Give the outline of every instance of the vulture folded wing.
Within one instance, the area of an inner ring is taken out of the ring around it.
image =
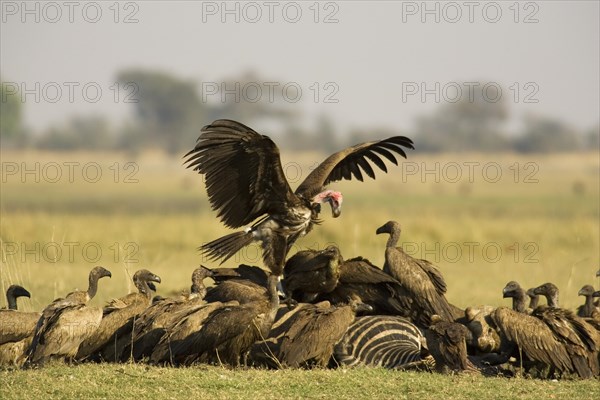
[[[284,175],[279,155],[279,150],[271,139],[238,122],[227,120],[218,120],[203,128],[194,149],[186,154],[188,167],[205,175],[207,192],[212,208],[218,211],[218,215],[224,224],[232,228],[238,228],[247,225],[264,214],[276,212],[293,200],[294,196]]]
[[[403,136],[395,136],[387,139],[359,144],[345,149],[330,156],[320,164],[317,168],[312,171],[296,190],[296,194],[301,194],[309,198],[319,193],[328,183],[343,180],[349,180],[353,177],[363,182],[363,176],[361,170],[374,180],[375,176],[374,170],[368,161],[373,162],[377,167],[387,173],[387,167],[381,157],[382,156],[397,166],[398,163],[393,153],[398,154],[406,159],[406,154],[403,148],[407,148],[414,149],[412,140]]]
[[[340,268],[340,282],[345,283],[369,283],[373,284],[386,283],[401,285],[397,280],[374,265],[367,259],[361,257],[357,257],[352,259],[345,261]]]
[[[312,307],[304,309],[297,314],[295,320],[286,334],[281,346],[281,354],[287,365],[297,367],[314,362],[321,366],[326,366],[333,352],[335,344],[339,342],[354,319],[354,315],[349,306],[338,308],[334,307],[326,308]]]
[[[447,287],[444,279],[440,271],[432,264],[428,261],[423,259],[418,259],[420,260],[415,260],[417,263],[423,270],[426,273],[440,295],[446,293]]]
[[[544,321],[549,327],[560,341],[572,345],[591,351],[595,351],[598,344],[595,343],[594,336],[590,326],[583,320],[575,315],[569,310],[553,308],[547,308],[541,307],[534,310],[533,314]]]
[[[569,371],[573,369],[572,362],[568,353],[564,345],[556,340],[552,332],[544,322],[535,317],[520,313],[507,308],[501,307],[493,311],[490,315],[492,319],[500,331],[505,335],[507,339],[518,345],[530,359],[554,366],[563,371]]]

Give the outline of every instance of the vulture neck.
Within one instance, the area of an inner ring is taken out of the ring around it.
[[[558,294],[559,293],[557,293],[550,295],[551,294],[546,295],[547,302],[549,307],[557,308],[559,307]]]
[[[207,292],[207,288],[206,287],[203,283],[203,281],[199,281],[201,282],[194,282],[191,287],[191,294],[194,296],[200,297],[202,299],[206,296]]]
[[[539,300],[539,295],[533,295],[535,296],[530,296],[530,300],[529,307],[531,309],[533,309],[537,308]]]
[[[139,293],[143,294],[150,300],[152,296],[152,292],[146,280],[144,279],[135,279],[134,283],[139,292]]]
[[[17,310],[17,305],[16,298],[12,292],[8,292],[7,295],[7,299],[8,309],[11,310]]]
[[[586,315],[591,316],[592,312],[593,313],[595,306],[593,300],[593,296],[591,295],[586,295],[585,297],[586,299],[583,307],[585,312],[586,312]]]
[[[98,283],[99,277],[95,274],[90,274],[89,279],[89,283],[87,293],[88,301],[92,299],[96,294],[97,293]]]
[[[522,313],[526,312],[526,300],[527,296],[524,290],[521,289],[516,291],[515,296],[513,296],[512,306],[513,310]]]
[[[401,230],[396,228],[392,228],[389,234],[390,235],[388,240],[385,246],[389,248],[393,248],[397,247],[397,244],[400,238]]]

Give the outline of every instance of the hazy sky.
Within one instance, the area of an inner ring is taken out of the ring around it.
[[[530,112],[558,117],[579,128],[588,128],[599,121],[599,1],[475,2],[411,2],[373,1],[297,2],[196,2],[188,1],[76,2],[26,2],[1,0],[1,78],[27,89],[25,115],[27,125],[39,129],[80,112],[105,114],[116,120],[129,114],[132,105],[123,102],[128,91],[113,86],[117,70],[134,67],[165,70],[193,80],[206,89],[250,69],[263,81],[286,82],[288,105],[303,111],[309,120],[321,112],[332,117],[340,128],[361,127],[410,128],[416,116],[430,112],[436,105],[456,98],[457,85],[467,97],[470,89],[460,82],[482,81],[490,87],[502,84],[505,98],[517,116]],[[208,92],[203,93],[209,101],[219,100]],[[302,92],[299,102],[294,102],[299,87]],[[422,89],[431,90],[422,99]]]

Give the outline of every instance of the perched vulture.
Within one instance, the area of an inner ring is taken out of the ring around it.
[[[138,293],[131,293],[121,298],[112,300],[103,310],[103,316],[99,326],[80,346],[76,357],[81,360],[88,358],[97,361],[103,360],[115,362],[120,360],[124,347],[131,343],[131,334],[135,318],[151,305],[152,299],[152,292],[151,288],[152,282],[161,283],[160,277],[145,269],[136,272],[132,279]]]
[[[527,302],[527,295],[524,289],[522,289],[518,283],[514,281],[510,281],[503,289],[503,298],[512,298],[512,310],[522,313],[526,313],[527,311],[526,300]]]
[[[7,308],[0,308],[0,310],[6,309],[11,310],[17,310],[17,303],[16,299],[19,297],[25,297],[30,298],[30,293],[26,289],[21,286],[17,285],[11,285],[7,290],[6,294],[7,304]]]
[[[584,304],[578,307],[577,312],[577,316],[585,318],[590,318],[596,309],[594,302],[594,295],[595,291],[592,285],[584,285],[578,293],[579,296],[584,296],[585,300]]]
[[[168,364],[177,365],[184,364],[187,357],[191,355],[194,351],[190,344],[193,335],[201,329],[206,319],[216,310],[220,308],[240,305],[236,300],[228,303],[217,302],[207,303],[191,302],[187,303],[184,307],[173,315],[175,324],[167,328],[165,333],[160,339],[152,351],[150,357],[151,364]]]
[[[177,365],[182,364],[188,365],[198,361],[219,364],[224,364],[235,367],[246,362],[247,355],[252,345],[257,341],[268,336],[269,331],[274,321],[279,305],[279,298],[277,288],[278,277],[272,273],[268,278],[268,298],[237,305],[229,305],[218,302],[207,304],[206,308],[210,310],[209,314],[202,313],[203,309],[197,310],[200,314],[193,330],[185,329],[175,326],[173,333],[164,337],[151,357],[152,362],[170,362]],[[182,334],[173,335],[178,332]]]
[[[0,309],[0,366],[21,366],[25,360],[25,352],[31,343],[35,329],[36,324],[40,317],[40,313],[34,312],[23,312],[17,310],[17,303],[16,299],[19,297],[30,297],[30,293],[22,287],[17,285],[11,285],[8,289],[6,294],[8,309]]]
[[[179,321],[180,315],[180,311],[184,311],[204,304],[204,300],[207,290],[203,282],[205,278],[213,276],[213,271],[203,266],[201,266],[193,271],[191,290],[189,294],[173,298],[160,299],[156,301],[136,318],[133,328],[131,343],[132,342],[133,350],[129,344],[125,348],[122,355],[122,359],[125,360],[132,354],[134,360],[140,360],[145,357],[149,357],[157,344],[170,327],[174,326]]]
[[[255,364],[275,368],[289,367],[298,368],[327,367],[334,350],[334,346],[341,340],[350,325],[354,321],[356,312],[364,308],[370,309],[370,307],[361,303],[360,299],[355,297],[346,305],[333,306],[328,302],[313,304],[301,303],[291,311],[279,310],[277,320],[273,325],[268,337],[263,341],[257,342],[251,349],[251,359]]]
[[[559,307],[559,290],[557,286],[549,282],[534,288],[534,294],[541,295],[545,297],[547,301],[547,305],[550,307]]]
[[[230,120],[218,120],[203,128],[194,149],[186,154],[188,167],[205,175],[207,192],[212,207],[225,225],[233,229],[254,224],[242,231],[230,234],[203,245],[201,249],[212,259],[224,261],[255,240],[262,244],[264,264],[278,277],[282,274],[285,260],[290,247],[297,239],[310,231],[317,222],[322,203],[330,203],[334,218],[341,214],[342,194],[325,188],[329,183],[355,178],[362,182],[364,173],[374,179],[376,174],[369,161],[386,173],[387,168],[382,158],[398,165],[394,153],[406,158],[405,148],[413,149],[413,142],[407,137],[397,136],[356,145],[331,155],[309,174],[296,190],[292,191],[285,177],[279,155],[279,150],[271,139],[238,122]]]
[[[102,319],[102,309],[98,307],[87,307],[88,301],[94,297],[97,291],[98,279],[105,277],[111,277],[111,272],[99,266],[92,269],[89,275],[89,285],[87,291],[77,291],[69,293],[64,299],[57,299],[43,310],[42,315],[37,323],[32,344],[28,352],[28,365],[42,364],[49,359],[66,359],[70,361],[76,356],[80,344],[92,335],[99,326]]]
[[[575,373],[584,379],[598,375],[598,347],[600,343],[600,339],[592,326],[569,310],[558,308],[558,290],[555,285],[547,283],[536,288],[533,293],[546,296],[551,306],[537,306],[529,316],[523,309],[525,298],[523,291],[515,282],[509,282],[503,291],[504,297],[513,297],[513,306],[517,303],[516,310],[509,310],[505,308],[499,308],[491,313],[493,323],[504,338],[513,343],[521,350],[525,358],[522,362],[526,366],[530,366],[529,360],[551,367],[561,373]]]
[[[399,281],[408,292],[420,310],[422,318],[427,326],[431,317],[434,313],[446,321],[454,321],[453,309],[445,298],[446,284],[441,273],[436,267],[426,260],[416,259],[405,253],[401,247],[396,247],[401,233],[400,224],[394,221],[390,221],[376,230],[376,234],[388,233],[390,236],[386,245],[384,271]]]

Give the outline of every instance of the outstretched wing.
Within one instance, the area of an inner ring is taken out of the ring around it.
[[[331,182],[338,181],[343,179],[350,180],[353,176],[360,181],[364,181],[361,169],[371,178],[375,179],[375,173],[369,161],[373,162],[377,167],[387,173],[387,168],[381,156],[398,166],[394,153],[406,158],[406,154],[403,148],[407,148],[414,149],[412,140],[403,136],[395,136],[387,139],[359,144],[346,149],[331,155],[314,170],[313,170],[296,190],[296,194],[301,194],[307,197],[311,197],[321,192],[324,186]]]
[[[212,207],[218,214],[224,224],[232,228],[238,228],[249,224],[260,216],[277,212],[293,201],[294,196],[284,175],[279,155],[279,150],[271,139],[238,122],[227,120],[218,120],[203,128],[194,149],[185,155],[187,166],[205,175],[207,192]]]

